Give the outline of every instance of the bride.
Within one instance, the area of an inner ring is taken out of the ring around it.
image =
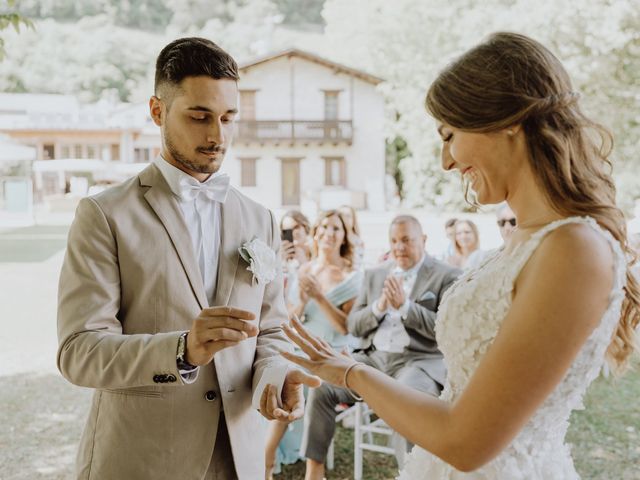
[[[518,226],[507,245],[484,260],[480,266],[465,273],[446,294],[438,314],[436,334],[448,368],[448,380],[439,400],[408,388],[381,373],[331,349],[327,343],[307,333],[297,321],[285,326],[286,333],[306,353],[305,357],[282,353],[286,358],[326,380],[360,395],[391,427],[416,445],[399,478],[408,479],[579,479],[564,440],[572,410],[581,408],[583,395],[600,370],[606,357],[613,369],[622,372],[634,348],[634,330],[640,319],[640,291],[629,271],[624,217],[615,204],[615,189],[608,171],[611,139],[606,131],[583,114],[565,69],[551,52],[531,38],[510,33],[497,33],[463,55],[441,73],[428,90],[426,108],[436,118],[442,142],[443,169],[459,171],[482,205],[506,201],[516,214]]]

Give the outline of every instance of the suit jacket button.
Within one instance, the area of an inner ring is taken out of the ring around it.
[[[216,400],[217,396],[215,391],[211,390],[205,393],[205,399],[210,402],[212,402]]]
[[[177,380],[175,375],[171,374],[169,376],[168,374],[167,380],[172,383],[176,381]]]

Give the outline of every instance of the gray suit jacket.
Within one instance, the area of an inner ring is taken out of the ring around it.
[[[462,273],[459,269],[452,267],[425,254],[423,262],[418,271],[416,280],[412,291],[409,296],[411,303],[406,317],[403,321],[406,330],[410,338],[410,343],[406,350],[410,353],[418,353],[430,358],[442,358],[442,354],[437,347],[434,330],[437,311],[444,292],[457,278]],[[395,266],[395,261],[388,261],[382,265],[366,271],[363,285],[347,320],[349,332],[355,336],[361,338],[361,348],[365,349],[370,347],[380,322],[372,312],[372,304],[380,297],[385,280]],[[434,378],[442,383],[445,379]]]
[[[280,235],[272,213],[231,188],[221,212],[221,237],[215,306],[232,305],[254,312],[260,329],[259,335],[217,353],[213,362],[201,368],[196,383],[183,384],[175,362],[178,339],[208,302],[189,234],[178,204],[157,167],[153,164],[131,180],[80,202],[70,234],[59,286],[58,328],[59,343],[58,368],[71,383],[96,389],[80,447],[78,459],[78,479],[172,479],[201,480],[207,471],[216,439],[218,419],[223,406],[237,473],[240,480],[253,480],[264,476],[264,451],[263,422],[251,404],[252,395],[267,368],[286,368],[279,351],[291,348],[279,325],[287,319],[281,271],[269,285],[255,283],[237,249],[256,236],[278,253]]]

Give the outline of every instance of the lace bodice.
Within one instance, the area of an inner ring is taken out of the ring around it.
[[[569,449],[564,442],[571,411],[583,408],[582,400],[586,390],[602,368],[605,352],[619,319],[624,293],[626,261],[618,242],[591,218],[573,217],[554,222],[537,231],[528,239],[507,255],[501,249],[488,256],[479,267],[466,272],[446,293],[441,304],[436,325],[436,337],[448,369],[448,378],[440,399],[452,403],[461,393],[495,338],[510,307],[512,290],[517,276],[547,233],[567,223],[581,223],[589,225],[606,237],[615,255],[614,282],[607,308],[600,323],[586,341],[566,375],[509,446],[493,460],[475,472],[465,474],[456,470],[438,458],[416,446],[410,455],[398,480],[484,479],[525,480],[572,480],[580,478],[573,467]]]

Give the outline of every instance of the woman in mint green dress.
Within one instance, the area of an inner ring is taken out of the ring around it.
[[[295,272],[289,272],[287,295],[287,302],[290,314],[296,314],[310,331],[324,339],[335,348],[350,348],[353,339],[348,333],[346,320],[357,295],[363,279],[362,271],[353,269],[354,247],[349,238],[344,220],[339,212],[334,209],[320,214],[312,230],[314,257],[311,261],[303,265]],[[302,458],[299,452],[303,427],[303,418],[290,424],[276,421],[271,422],[266,451],[266,478],[269,479],[272,473],[279,473],[280,463],[289,464],[294,463]]]

